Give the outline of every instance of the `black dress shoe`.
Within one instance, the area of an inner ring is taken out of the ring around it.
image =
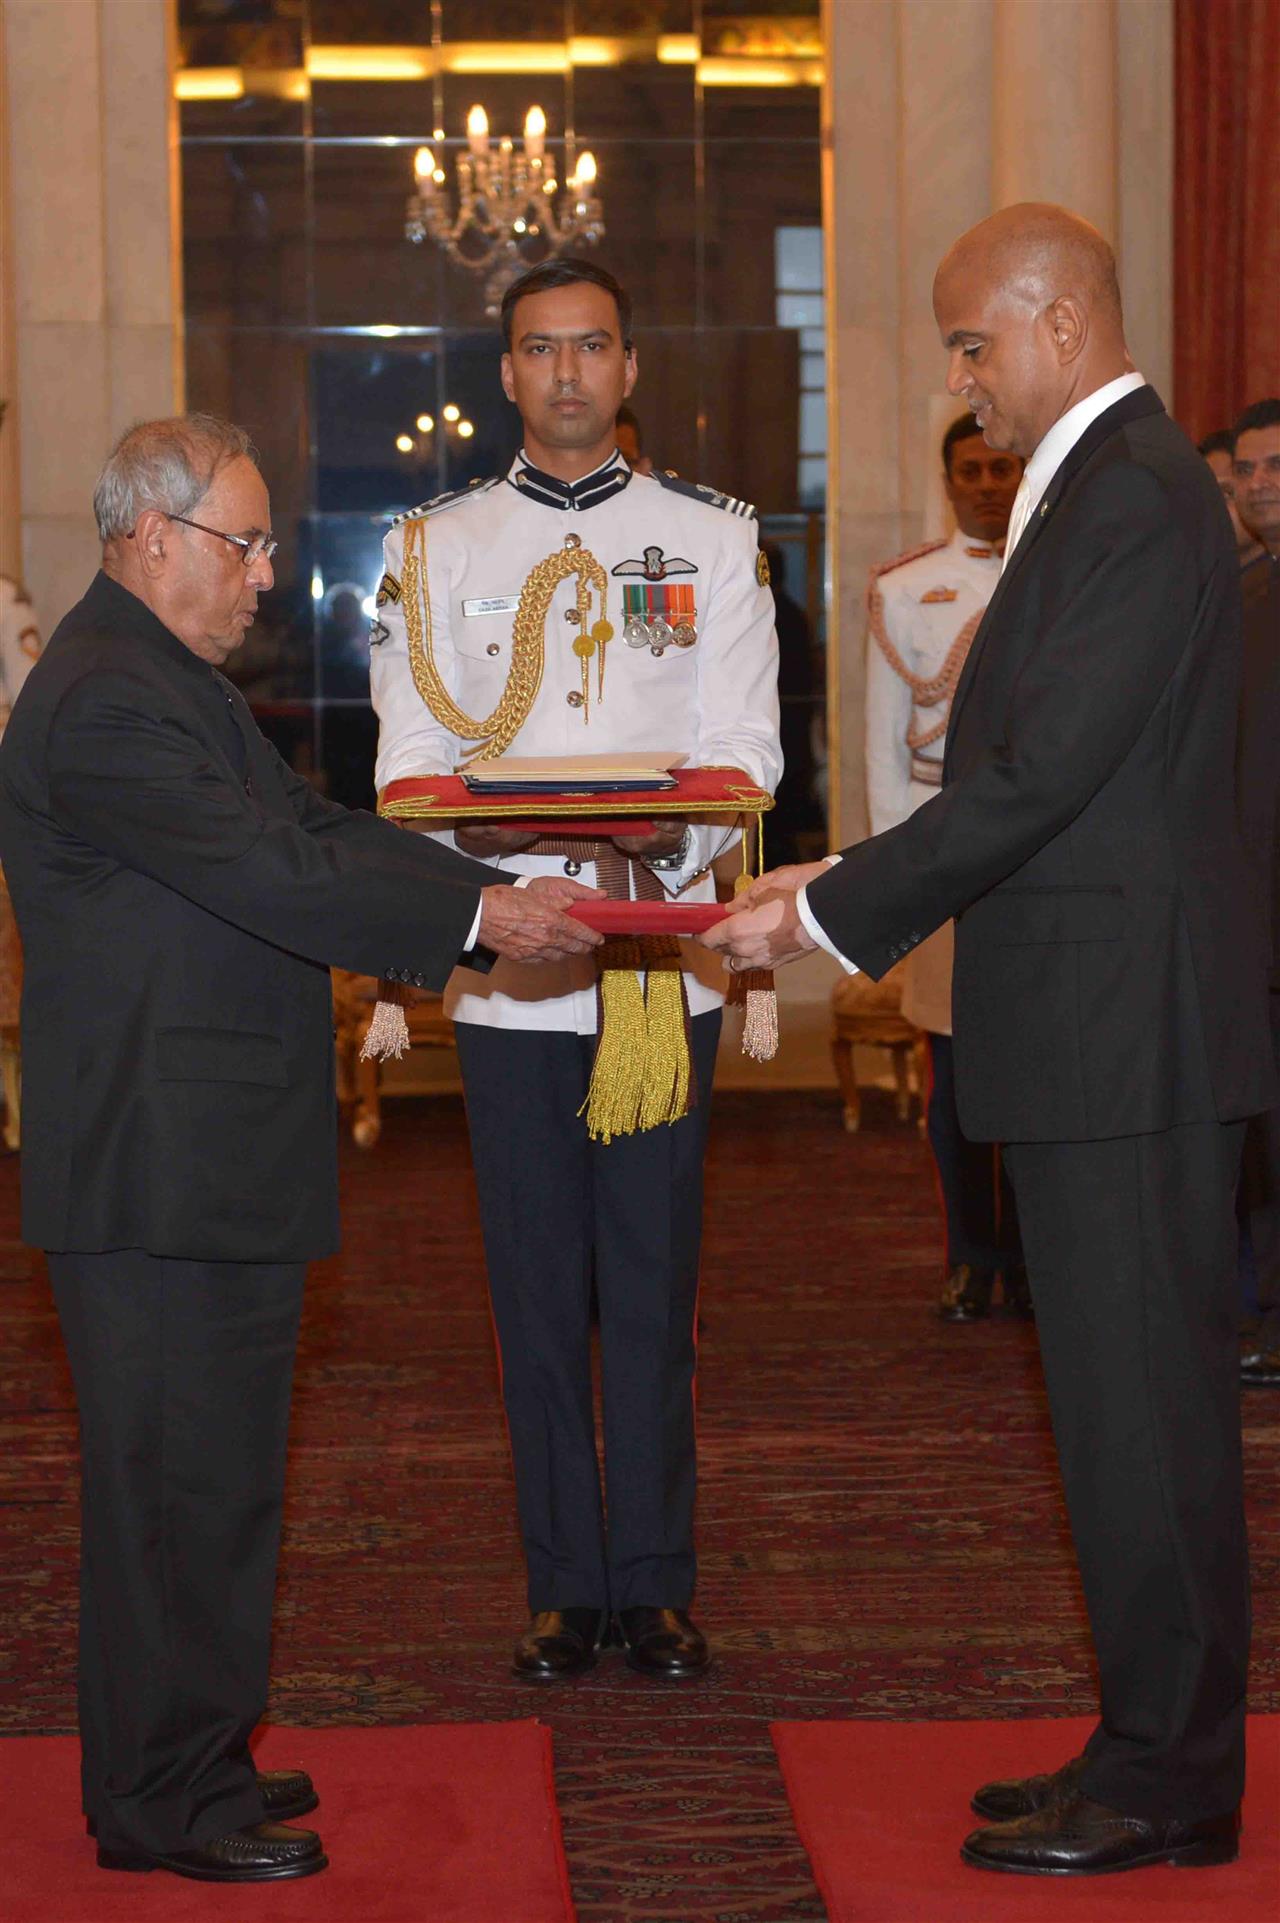
[[[1247,1348],[1242,1352],[1240,1376],[1243,1385],[1280,1388],[1280,1348]]]
[[[1226,1864],[1238,1854],[1239,1812],[1202,1820],[1143,1819],[1100,1805],[1076,1791],[1025,1817],[973,1832],[960,1850],[965,1862],[980,1868],[1020,1874],[1068,1876],[1098,1875],[1158,1864],[1190,1867]]]
[[[1037,1813],[1055,1801],[1074,1793],[1084,1764],[1084,1757],[1076,1757],[1052,1774],[1035,1775],[1027,1778],[998,1780],[982,1786],[973,1796],[970,1806],[974,1813],[996,1823],[1004,1823]]]
[[[938,1314],[942,1319],[955,1322],[969,1322],[984,1318],[990,1314],[992,1293],[995,1279],[994,1271],[976,1269],[967,1264],[961,1264],[949,1275],[945,1283],[938,1306]]]
[[[1017,1264],[1002,1272],[1002,1290],[1004,1309],[1007,1314],[1025,1320],[1034,1320],[1035,1313],[1025,1264]]]
[[[168,1870],[175,1874],[196,1880],[227,1883],[244,1883],[299,1879],[325,1870],[329,1862],[316,1832],[267,1823],[245,1827],[192,1849],[166,1854],[152,1854],[126,1846],[98,1845],[97,1864],[102,1869],[135,1871]]]
[[[534,1613],[528,1630],[516,1643],[513,1658],[513,1673],[522,1680],[541,1683],[565,1680],[591,1669],[595,1664],[606,1619],[605,1612],[599,1608],[569,1607]]]
[[[682,1680],[703,1674],[710,1665],[711,1658],[705,1638],[685,1610],[648,1606],[636,1606],[617,1611],[617,1620],[629,1667],[641,1674],[661,1680]]]
[[[318,1807],[319,1799],[309,1774],[300,1769],[257,1772],[257,1784],[262,1797],[265,1821],[284,1822],[308,1813]],[[86,1831],[91,1838],[97,1835],[97,1820],[90,1814],[86,1819]]]

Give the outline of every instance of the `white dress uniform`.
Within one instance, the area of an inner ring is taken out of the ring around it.
[[[997,549],[957,531],[950,540],[915,549],[873,570],[868,589],[869,627],[867,654],[866,751],[869,810],[873,835],[898,825],[940,787],[944,738],[951,697],[965,655],[957,644],[971,635],[999,580],[1002,559]]]
[[[456,1022],[532,1610],[684,1609],[697,1577],[692,1528],[696,1475],[693,1391],[703,1158],[724,975],[709,951],[685,948],[693,1106],[677,1122],[593,1141],[583,1115],[597,1028],[597,974],[593,960],[521,967],[498,959],[488,976],[456,973],[446,1003]],[[774,606],[752,509],[731,497],[666,476],[636,475],[617,454],[572,486],[517,459],[506,475],[428,504],[388,534],[371,649],[371,690],[381,729],[375,781],[452,772],[480,746],[540,757],[670,749],[694,765],[735,767],[772,792],[781,771]],[[545,621],[540,680],[527,713],[511,693],[535,678],[515,626],[521,592],[537,568],[569,550],[588,552],[604,571],[604,611],[593,589],[589,624],[610,623],[600,683],[599,643],[584,661],[573,649],[587,627],[576,575],[557,582]],[[738,840],[738,829],[693,826],[682,867],[659,874],[668,891],[714,900],[710,860]],[[598,1301],[608,1504],[605,1518],[594,1425],[589,1307],[593,1282]],[[500,866],[537,875],[574,872],[576,854],[502,855]],[[409,647],[410,623],[428,656],[438,677],[416,686]],[[405,544],[425,575],[427,610],[405,587]],[[453,731],[462,722],[487,725],[474,741]],[[597,864],[584,858],[579,879],[592,884]]]
[[[866,758],[869,812],[873,834],[896,826],[938,790],[951,698],[974,632],[999,578],[1002,558],[994,547],[958,532],[948,541],[925,544],[873,570],[869,581],[866,710]],[[953,931],[949,922],[912,953],[904,973],[903,1011],[929,1033],[949,1035]]]
[[[532,710],[506,751],[519,755],[554,756],[665,749],[685,753],[692,766],[732,766],[772,793],[781,774],[774,604],[759,554],[754,510],[740,500],[669,477],[633,474],[617,453],[601,469],[570,487],[517,458],[506,476],[428,503],[393,526],[384,544],[384,573],[370,651],[371,695],[381,725],[375,777],[378,792],[398,778],[451,773],[477,746],[444,727],[419,695],[411,670],[402,593],[404,521],[423,515],[433,651],[442,677],[458,707],[473,717],[489,716],[502,695],[511,665],[513,621],[522,588],[534,568],[575,536],[606,569],[606,617],[616,631],[607,646],[601,695],[594,660],[584,701],[582,664],[573,651],[576,580],[560,582],[546,620],[543,677]],[[454,1021],[593,1034],[596,1027],[596,971],[590,957],[532,967],[499,960],[487,976],[459,969],[445,997]],[[680,590],[694,613],[692,645],[627,638],[626,590],[639,599],[647,588]],[[736,831],[694,826],[684,867],[662,875],[666,887],[696,901],[716,898],[711,874],[681,886],[737,840]],[[684,945],[690,1012],[697,1015],[721,1004],[723,970],[707,950]],[[524,854],[499,858],[508,872],[564,874],[562,858]],[[578,878],[593,886],[594,864],[587,863]]]
[[[869,810],[873,834],[893,828],[939,791],[950,703],[973,637],[1002,572],[1001,550],[957,530],[950,540],[928,543],[872,571],[868,588],[866,751]],[[955,931],[949,920],[914,949],[903,966],[902,1012],[929,1036],[932,1071],[927,1121],[944,1204],[950,1274],[1020,1270],[1021,1258],[1012,1193],[987,1144],[970,1144],[961,1132],[955,1102],[951,1050],[951,983]]]

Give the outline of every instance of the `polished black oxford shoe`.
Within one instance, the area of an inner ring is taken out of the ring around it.
[[[1247,1386],[1280,1388],[1280,1347],[1263,1348],[1247,1347],[1242,1351],[1240,1377],[1242,1384]]]
[[[1232,1862],[1238,1854],[1239,1812],[1202,1820],[1147,1819],[1128,1815],[1093,1801],[1077,1791],[1055,1799],[1036,1813],[972,1832],[961,1848],[962,1859],[974,1867],[1016,1874],[1066,1876],[1100,1875],[1160,1864],[1182,1867],[1204,1867]]]
[[[617,1611],[617,1621],[629,1668],[654,1679],[677,1681],[701,1675],[708,1669],[711,1659],[706,1640],[685,1610],[650,1606],[636,1606]]]
[[[308,1813],[318,1806],[319,1798],[308,1772],[298,1769],[257,1772],[257,1784],[262,1797],[265,1822],[285,1822]],[[86,1831],[92,1838],[97,1836],[97,1824],[94,1816],[86,1816]]]
[[[995,1275],[993,1271],[976,1269],[967,1264],[961,1264],[947,1277],[938,1305],[938,1315],[945,1320],[955,1322],[972,1322],[990,1315]]]
[[[124,1846],[98,1845],[97,1864],[102,1869],[146,1872],[160,1868],[190,1879],[224,1883],[250,1883],[298,1879],[318,1873],[329,1865],[316,1832],[267,1823],[242,1828],[197,1847],[173,1853],[155,1854]]]
[[[1004,1823],[1038,1813],[1057,1799],[1075,1792],[1085,1759],[1077,1756],[1055,1772],[1018,1779],[998,1780],[982,1786],[973,1796],[970,1806],[974,1813],[996,1823]]]
[[[512,1667],[515,1675],[522,1680],[540,1683],[566,1680],[594,1668],[606,1620],[606,1613],[598,1608],[569,1607],[534,1613],[528,1630],[515,1644]]]

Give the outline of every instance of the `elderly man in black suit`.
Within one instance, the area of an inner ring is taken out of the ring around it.
[[[965,1858],[988,1869],[1068,1874],[1124,1869],[1151,1862],[1218,1863],[1235,1856],[1243,1777],[1248,1608],[1234,1312],[1234,1194],[1246,1118],[1270,1102],[1263,929],[1235,823],[1233,777],[1242,618],[1234,539],[1215,480],[1127,356],[1113,256],[1097,231],[1062,209],[1032,204],[1000,212],[962,238],[939,266],[933,300],[954,394],[967,400],[989,443],[1026,457],[1001,577],[973,643],[953,704],[941,792],[899,826],[823,864],[766,875],[707,939],[742,967],[767,966],[821,945],[877,977],[949,915],[957,919],[953,996],[960,1121],[970,1139],[1001,1141],[1016,1193],[1060,1462],[1101,1672],[1102,1719],[1082,1755],[1050,1776],[985,1786],[974,1807],[993,1821],[966,1841]]]
[[[25,942],[23,1236],[46,1251],[79,1403],[82,1450],[80,1710],[83,1804],[103,1868],[169,1870],[206,1881],[295,1879],[326,1867],[318,1835],[280,1822],[317,1802],[306,1772],[256,1776],[247,1742],[264,1703],[291,1375],[305,1264],[337,1246],[336,1129],[329,964],[440,988],[459,958],[559,959],[597,940],[563,912],[578,885],[535,882],[519,893],[490,868],[321,799],[277,757],[221,668],[240,644],[272,579],[268,493],[242,430],[204,415],[135,427],[109,458],[94,495],[104,566],[31,672],[0,747],[0,852]]]

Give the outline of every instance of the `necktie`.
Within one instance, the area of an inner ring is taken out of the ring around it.
[[[1030,492],[1027,475],[1024,471],[1011,511],[1002,563],[1003,572],[1025,528],[1030,515]]]

